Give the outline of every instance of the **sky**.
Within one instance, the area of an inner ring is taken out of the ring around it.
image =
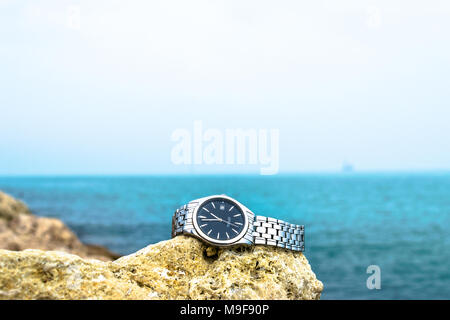
[[[175,164],[170,155],[176,143],[172,139],[173,133],[181,129],[193,133],[195,121],[201,121],[204,128],[215,129],[223,133],[228,129],[279,130],[279,173],[340,171],[343,163],[351,163],[357,171],[400,170],[450,170],[450,3],[446,1],[375,1],[231,1],[200,0],[110,1],[18,1],[0,0],[0,175],[212,173],[259,172],[260,164],[229,165]]]

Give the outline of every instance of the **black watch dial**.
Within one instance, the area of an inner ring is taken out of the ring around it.
[[[213,239],[220,240],[231,240],[239,235],[243,230],[245,222],[244,214],[238,205],[228,199],[220,198],[215,198],[207,201],[198,209],[196,218],[198,226],[204,234]]]

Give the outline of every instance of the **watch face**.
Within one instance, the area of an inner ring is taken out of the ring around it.
[[[222,198],[213,198],[203,203],[198,209],[196,219],[197,224],[200,230],[211,239],[219,241],[232,241],[233,239],[238,240],[239,236],[245,227],[245,218],[244,214],[239,206],[230,200]]]

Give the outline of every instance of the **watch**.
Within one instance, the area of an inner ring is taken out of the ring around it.
[[[226,195],[214,195],[190,201],[190,202],[176,210],[172,219],[172,237],[182,234],[196,237],[212,245],[222,247],[240,244],[253,245],[264,245],[275,246],[296,251],[304,251],[305,247],[304,242],[304,226],[288,223],[281,220],[263,216],[255,215],[252,211],[236,200]]]

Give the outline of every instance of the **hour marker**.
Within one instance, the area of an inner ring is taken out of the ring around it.
[[[235,207],[233,206],[229,208],[231,209],[227,210],[230,211]]]
[[[238,231],[236,231],[233,227],[232,229],[237,235]]]
[[[204,207],[202,208],[208,212],[210,211]]]
[[[225,205],[221,204],[219,208],[221,210],[225,210]]]
[[[226,231],[226,235],[228,239],[230,238],[228,233]]]
[[[241,225],[243,224],[239,222],[235,222],[236,223],[234,224]]]
[[[207,225],[208,224],[204,224],[200,226],[201,228]]]
[[[199,218],[206,218],[206,216],[199,216]]]
[[[212,205],[214,209],[216,208],[213,202],[211,202]]]
[[[217,238],[218,240],[220,236],[220,233],[218,231]]]
[[[207,234],[208,236],[212,231],[212,229],[210,229]]]
[[[232,217],[236,217],[240,216],[240,214],[236,214]]]

